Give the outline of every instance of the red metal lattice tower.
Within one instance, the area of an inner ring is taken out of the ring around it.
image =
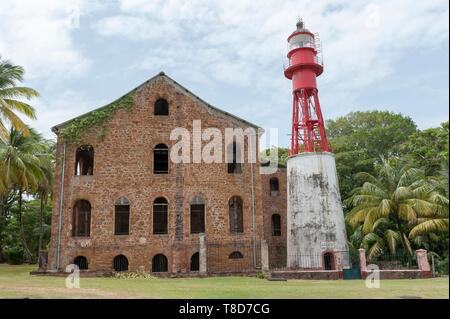
[[[292,120],[291,155],[295,155],[301,152],[315,152],[319,151],[332,152],[328,145],[318,94],[316,77],[323,73],[323,64],[320,55],[320,41],[317,34],[313,34],[309,30],[305,28],[303,21],[299,20],[297,23],[297,28],[288,38],[289,49],[288,58],[289,62],[284,72],[285,76],[292,81],[293,89],[293,107]]]

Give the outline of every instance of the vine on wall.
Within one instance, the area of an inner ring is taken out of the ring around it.
[[[109,121],[112,116],[117,110],[122,109],[130,110],[133,105],[134,90],[109,104],[97,110],[91,112],[79,118],[76,118],[65,125],[60,132],[60,136],[67,142],[73,144],[79,144],[81,139],[81,132],[86,129],[95,126],[99,127],[97,135],[97,140],[103,140],[106,134]]]

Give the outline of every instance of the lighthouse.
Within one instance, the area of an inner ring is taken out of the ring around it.
[[[290,157],[287,162],[287,188],[288,192],[287,215],[287,267],[295,269],[317,269],[332,270],[346,268],[348,264],[348,249],[345,225],[336,170],[335,158],[328,144],[319,99],[317,85],[317,77],[323,73],[323,65],[319,37],[306,28],[303,21],[299,20],[296,25],[296,29],[288,38],[288,64],[285,68],[284,74],[292,83],[293,104],[292,115],[292,127]]]

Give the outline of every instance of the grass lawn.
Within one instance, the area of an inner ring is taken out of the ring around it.
[[[167,278],[135,279],[100,278],[81,278],[80,289],[71,289],[65,288],[65,278],[61,277],[37,276],[30,276],[29,272],[37,268],[33,265],[12,266],[0,263],[0,298],[148,298],[310,298],[396,298],[405,297],[440,298],[449,298],[449,278],[444,278],[409,280],[382,280],[380,289],[368,289],[362,280],[317,281],[309,280],[293,280],[282,282],[265,280],[254,277],[224,277],[171,279]]]

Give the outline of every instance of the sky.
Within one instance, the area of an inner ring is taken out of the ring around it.
[[[408,1],[404,0],[353,1],[255,0],[186,1],[176,0],[123,0],[107,1],[85,0],[0,0],[0,55],[26,68],[25,84],[41,92],[41,97],[30,101],[37,110],[37,120],[25,121],[48,138],[53,138],[52,126],[111,102],[162,71],[212,105],[266,128],[278,128],[279,144],[286,147],[289,143],[292,103],[291,83],[283,76],[283,66],[286,62],[287,38],[294,30],[297,19],[301,16],[309,30],[320,33],[325,72],[318,79],[320,101],[325,119],[331,119],[359,110],[388,110],[411,117],[421,129],[437,126],[449,118],[449,0]]]

